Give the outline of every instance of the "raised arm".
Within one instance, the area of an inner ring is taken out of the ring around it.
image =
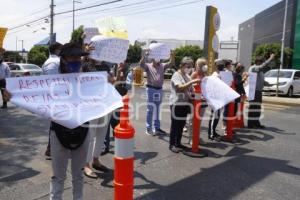
[[[142,54],[142,56],[140,62],[139,61],[140,67],[141,67],[145,70],[147,70],[146,57],[148,53],[148,50],[145,50]]]
[[[268,60],[263,63],[262,65],[255,67],[255,70],[258,71],[264,71],[268,64],[275,58],[275,54],[271,54]]]
[[[170,58],[169,62],[165,63],[164,64],[164,68],[167,69],[165,68],[170,68],[175,65],[175,55],[173,51],[171,51]]]

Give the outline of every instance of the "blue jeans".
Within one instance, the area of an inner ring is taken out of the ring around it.
[[[160,121],[159,117],[160,113],[160,106],[162,102],[163,90],[161,89],[156,89],[147,87],[146,89],[147,95],[147,113],[146,126],[147,130],[153,130],[152,126],[154,120],[154,123],[154,131],[159,130],[160,128]],[[153,121],[153,117],[154,119]]]

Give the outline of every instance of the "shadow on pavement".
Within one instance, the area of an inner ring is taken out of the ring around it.
[[[145,165],[147,161],[152,159],[158,156],[158,152],[138,152],[136,151],[134,152],[135,160],[140,160],[140,164]]]
[[[17,171],[21,171],[20,172],[15,173],[11,175],[0,178],[0,182],[11,182],[18,181],[24,179],[26,179],[37,175],[41,172],[35,170],[31,168],[22,167],[24,168]],[[7,165],[6,167],[20,168],[20,166],[11,166]]]
[[[275,172],[282,172],[300,176],[300,169],[289,166],[287,161],[281,160],[258,157],[244,154],[252,151],[252,150],[240,148],[235,148],[226,156],[238,156],[211,168],[203,169],[198,173],[170,185],[161,187],[157,190],[153,192],[137,198],[137,200],[181,200],[185,199],[192,200],[228,200],[242,192],[244,190],[261,181],[268,176]]]
[[[146,184],[140,185],[135,184],[134,187],[134,189],[158,189],[163,186],[158,184],[153,181],[148,179],[147,177],[140,173],[135,171],[134,174],[134,178],[136,179],[140,179],[144,182],[146,182]],[[97,174],[102,181],[101,181],[100,185],[107,188],[113,188],[114,172],[113,170],[108,171],[110,172],[104,173],[97,173]]]
[[[288,133],[283,130],[279,129],[275,127],[266,127],[266,129],[265,130],[279,134],[286,135],[296,135],[296,133]]]
[[[40,172],[26,166],[36,155],[38,151],[37,149],[39,145],[45,144],[48,140],[41,141],[39,137],[43,134],[48,134],[48,130],[45,130],[45,122],[39,118],[29,113],[25,114],[15,107],[10,107],[6,110],[1,110],[0,113],[0,176],[0,182],[5,182],[5,186],[8,187],[16,183],[13,182],[33,177],[39,174]]]

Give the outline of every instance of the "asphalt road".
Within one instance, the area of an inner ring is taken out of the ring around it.
[[[251,130],[245,129],[237,130],[238,140],[236,144],[211,142],[207,140],[207,121],[203,122],[201,133],[201,148],[208,152],[208,158],[191,158],[181,154],[174,154],[168,150],[169,135],[163,135],[154,137],[145,135],[145,93],[143,88],[138,88],[132,100],[134,104],[132,122],[136,130],[135,145],[135,186],[134,195],[137,200],[261,200],[295,200],[300,199],[300,140],[299,107],[265,105],[263,123],[268,127],[264,130]],[[51,174],[50,161],[44,159],[44,152],[47,143],[49,122],[14,106],[10,104],[8,110],[0,110],[0,200],[28,200],[35,199],[44,200],[49,199],[49,182]],[[112,144],[111,153],[101,157],[102,162],[112,169],[110,173],[105,174],[99,173],[100,178],[96,180],[86,179],[85,188],[85,200],[113,200],[113,143]],[[162,128],[169,132],[170,124],[170,115],[167,100],[168,93],[166,91],[165,103],[162,110]],[[65,199],[71,199],[71,179],[69,171],[64,194]],[[187,144],[187,136],[182,139]]]

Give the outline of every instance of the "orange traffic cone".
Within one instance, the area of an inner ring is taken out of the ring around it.
[[[235,118],[234,114],[235,106],[235,102],[233,101],[234,102],[230,102],[228,106],[228,111],[226,131],[227,133],[223,139],[225,141],[229,142],[233,142],[233,138],[234,130],[233,132]],[[233,80],[231,88],[235,90],[235,83]]]
[[[191,149],[187,149],[183,151],[183,154],[187,155],[187,156],[199,158],[206,157],[208,154],[202,150],[200,150],[199,145],[200,135],[200,131],[201,121],[200,123],[201,117],[200,115],[201,111],[201,85],[199,84],[197,84],[194,86],[195,96],[193,108],[194,109],[193,112],[194,113],[193,120],[193,130],[192,147]]]
[[[133,194],[134,172],[134,137],[135,131],[129,121],[129,97],[126,95],[123,99],[124,106],[120,112],[120,124],[114,129],[115,137],[115,151],[114,162],[115,166],[114,175],[114,200],[133,200]]]
[[[236,128],[242,128],[246,127],[244,125],[244,99],[243,101],[244,97],[243,95],[241,98],[241,101],[238,108],[239,109],[236,116],[234,124],[235,129]]]

